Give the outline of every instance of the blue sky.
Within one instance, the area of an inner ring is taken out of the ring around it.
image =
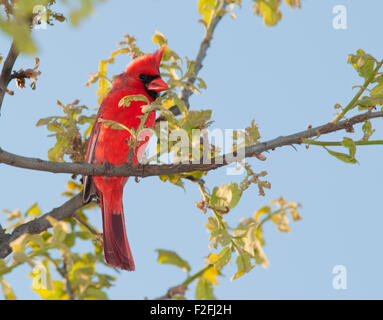
[[[353,96],[352,86],[362,82],[351,66],[346,63],[347,55],[361,48],[378,58],[383,59],[383,43],[379,41],[383,24],[381,17],[383,2],[376,0],[326,0],[318,1],[302,0],[302,9],[292,11],[284,7],[284,18],[276,27],[266,28],[259,17],[252,15],[251,1],[244,1],[242,8],[235,10],[237,20],[225,17],[218,27],[201,74],[209,89],[191,99],[192,108],[213,108],[214,128],[244,128],[255,118],[264,140],[306,129],[307,125],[320,125],[334,118],[334,103],[346,104]],[[380,147],[359,147],[356,155],[359,165],[351,165],[340,162],[319,148],[298,146],[296,151],[289,146],[267,154],[267,161],[250,160],[257,171],[267,170],[272,189],[260,198],[256,189],[248,191],[228,218],[229,223],[236,224],[241,217],[251,216],[256,209],[283,195],[286,199],[302,203],[302,220],[293,224],[291,234],[281,234],[271,224],[265,227],[266,245],[264,249],[270,261],[268,269],[258,267],[249,274],[230,283],[230,278],[235,271],[234,263],[226,269],[214,294],[221,299],[266,299],[270,298],[339,299],[357,298],[381,299],[383,258],[381,252],[383,216],[381,206],[382,175],[381,162],[383,151]],[[21,155],[45,158],[53,142],[45,129],[35,127],[37,119],[58,113],[56,99],[68,104],[76,99],[92,108],[97,106],[96,88],[84,88],[90,72],[97,71],[98,61],[109,56],[125,33],[134,35],[142,49],[149,52],[157,48],[150,40],[156,29],[165,34],[171,46],[183,57],[194,58],[203,35],[195,1],[148,0],[136,1],[109,1],[98,6],[94,14],[76,29],[65,23],[34,33],[39,47],[42,73],[35,92],[28,88],[6,97],[0,119],[0,146],[4,149]],[[122,273],[108,295],[114,299],[140,299],[146,296],[152,298],[162,295],[169,287],[183,282],[185,274],[172,266],[160,265],[156,262],[155,248],[174,250],[191,263],[194,272],[203,266],[203,259],[208,253],[208,235],[204,226],[207,218],[193,204],[201,198],[194,185],[187,185],[187,193],[152,176],[137,184],[131,179],[126,186],[124,198],[128,234],[138,271]],[[45,212],[63,203],[61,194],[68,176],[24,170],[1,165],[0,208],[25,210],[36,200]],[[31,278],[26,276],[28,268],[21,268],[5,279],[12,284],[18,298],[33,299],[39,298],[31,289]],[[335,265],[344,265],[347,269],[347,290],[334,290],[332,269]],[[341,4],[347,8],[347,30],[335,30],[332,25],[334,6]],[[234,180],[222,169],[213,173],[206,181],[210,187]],[[32,57],[22,57],[17,60],[16,69],[35,65]],[[117,73],[124,69],[130,60],[120,57],[111,71]],[[8,51],[10,39],[1,34],[0,43],[2,56]],[[382,119],[373,121],[376,129],[375,138],[382,138]],[[94,224],[101,228],[101,216],[98,209],[91,213]],[[344,132],[325,139],[342,139]],[[193,287],[188,296],[193,297]]]

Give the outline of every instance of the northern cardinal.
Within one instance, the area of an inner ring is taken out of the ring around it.
[[[115,121],[131,129],[137,130],[142,118],[142,106],[148,103],[133,98],[128,107],[118,103],[125,97],[135,95],[144,95],[151,103],[157,98],[160,92],[168,89],[168,85],[161,79],[159,69],[165,46],[156,52],[134,59],[128,66],[125,72],[117,76],[114,80],[110,91],[103,101],[98,112],[90,137],[86,158],[87,163],[120,165],[128,162],[129,148],[127,142],[130,138],[130,133],[126,130],[119,130],[107,126],[98,119]],[[92,196],[96,195],[99,199],[102,212],[104,254],[106,262],[112,266],[131,271],[135,270],[135,265],[126,234],[122,199],[124,186],[129,177],[86,176],[84,180],[84,203],[88,202]],[[148,138],[135,150],[131,165],[138,165],[137,151],[142,152],[148,142]],[[148,115],[144,126],[148,128],[153,128],[155,123],[155,110]]]

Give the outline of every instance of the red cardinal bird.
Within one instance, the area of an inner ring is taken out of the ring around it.
[[[124,73],[116,77],[109,93],[102,102],[91,133],[86,158],[87,163],[120,165],[128,162],[129,147],[126,141],[130,139],[130,133],[126,130],[117,130],[106,126],[98,119],[111,120],[120,123],[131,129],[137,130],[143,115],[141,107],[147,104],[143,101],[131,101],[130,106],[121,106],[120,101],[123,97],[134,95],[144,95],[151,103],[157,98],[160,92],[168,89],[167,84],[161,79],[159,68],[165,47],[152,54],[148,54],[133,60]],[[97,195],[100,201],[103,220],[103,232],[104,254],[107,263],[115,267],[132,271],[136,268],[126,235],[122,199],[124,186],[129,177],[119,177],[89,176],[84,178],[84,202],[88,202],[92,196]],[[145,127],[153,129],[155,122],[155,111],[151,111],[145,123]],[[137,153],[139,147],[141,153],[145,147],[144,143],[148,144],[148,137],[135,151],[131,165],[138,165]]]

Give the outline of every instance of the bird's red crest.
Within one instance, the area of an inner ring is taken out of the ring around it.
[[[137,73],[158,74],[159,74],[159,70],[161,62],[166,46],[163,46],[153,54],[147,54],[138,58],[137,58],[130,63],[127,67],[126,72],[132,75]]]

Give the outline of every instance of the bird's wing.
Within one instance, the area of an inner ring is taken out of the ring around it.
[[[100,124],[102,124],[98,122],[99,115],[98,115],[95,120],[91,133],[87,151],[86,158],[86,162],[88,163],[92,163],[94,159],[95,151],[98,138],[100,130]],[[97,190],[93,182],[92,176],[84,176],[83,183],[83,201],[84,203],[88,203],[91,199],[93,196],[97,196]]]

